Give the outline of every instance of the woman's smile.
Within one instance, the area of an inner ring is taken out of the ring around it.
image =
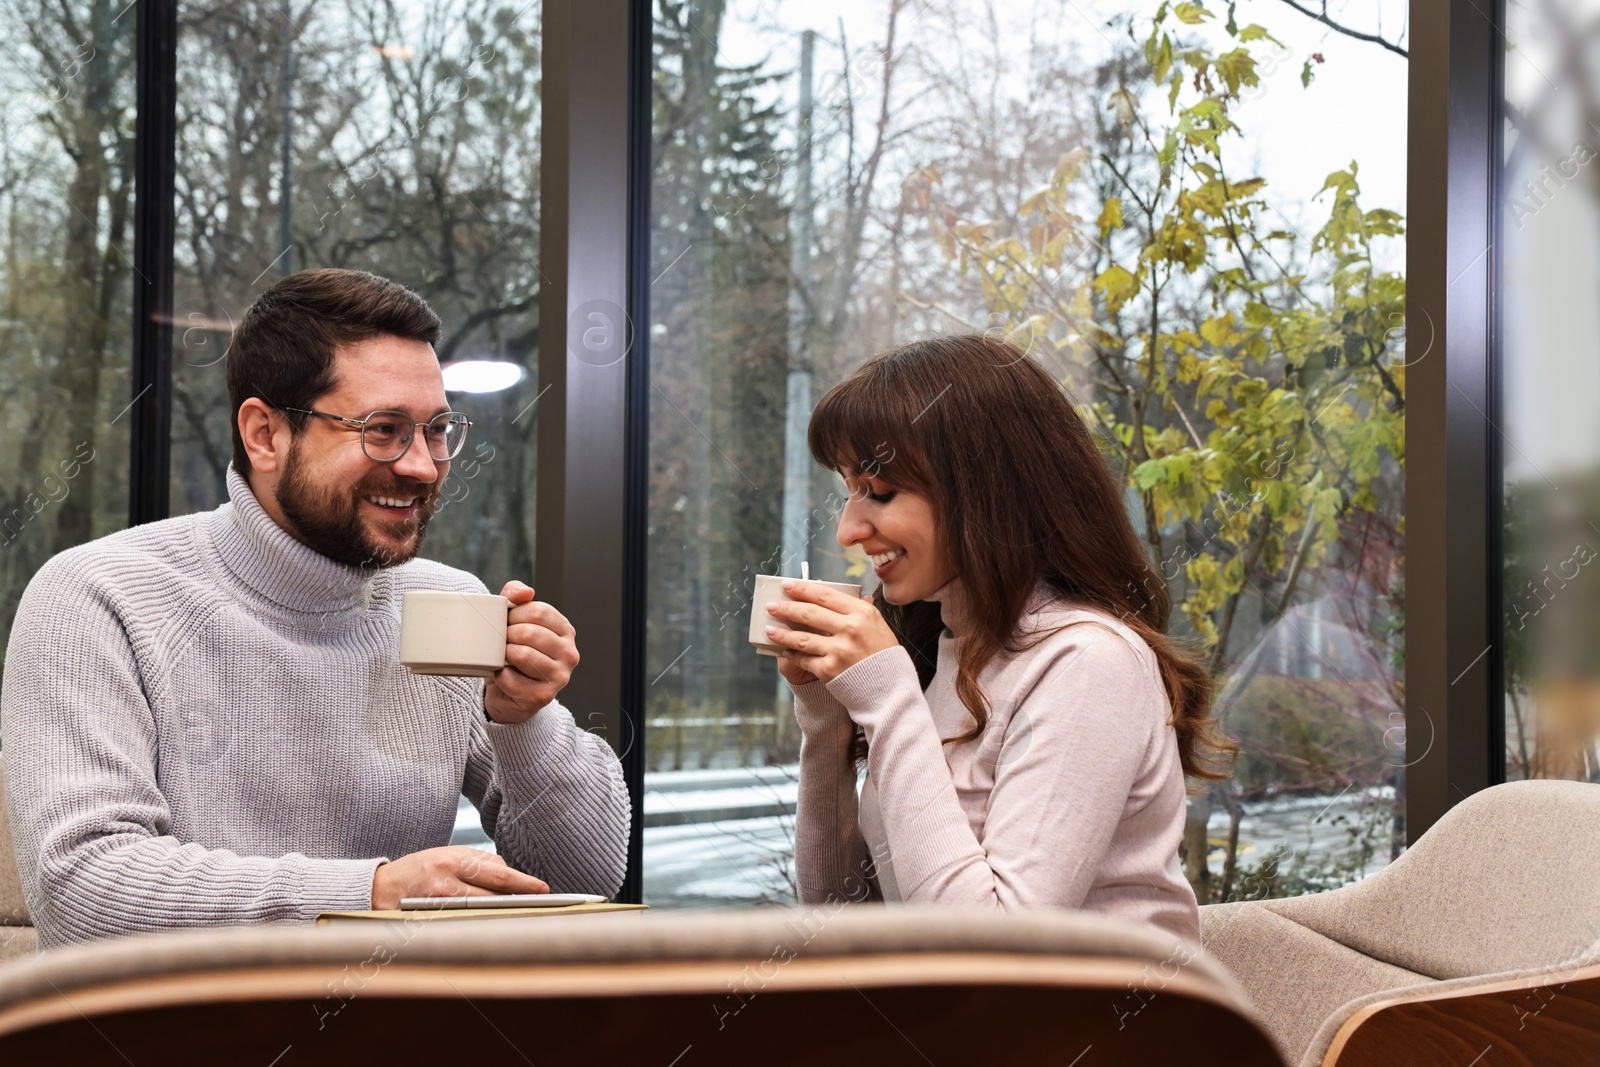
[[[892,570],[896,569],[896,563],[906,554],[904,549],[892,549],[881,553],[869,553],[869,559],[873,562],[875,574],[882,580]]]

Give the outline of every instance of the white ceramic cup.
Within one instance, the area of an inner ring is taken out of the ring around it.
[[[488,678],[504,667],[510,601],[501,595],[437,591],[409,591],[403,595],[399,660],[415,674],[478,677]]]
[[[748,632],[749,640],[760,654],[777,657],[784,651],[784,647],[771,643],[765,632],[765,626],[772,625],[782,629],[799,630],[812,633],[822,632],[811,627],[790,623],[768,614],[766,606],[770,602],[795,599],[786,595],[781,584],[784,580],[803,581],[809,585],[829,588],[859,599],[862,593],[861,584],[829,582],[814,580],[788,579],[784,576],[757,575],[752,599],[752,613]]]

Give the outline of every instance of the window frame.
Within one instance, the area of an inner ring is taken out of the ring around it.
[[[133,209],[135,278],[132,288],[132,406],[130,422],[129,527],[170,516],[172,381],[171,364],[174,273],[178,0],[138,0],[136,18],[135,188]]]
[[[1406,589],[1408,608],[1405,621],[1407,773],[1407,843],[1413,843],[1455,803],[1504,779],[1503,704],[1500,656],[1501,478],[1498,270],[1497,240],[1503,0],[1484,6],[1469,1],[1413,5],[1410,29],[1407,204],[1407,311],[1408,405],[1406,415]]]
[[[582,636],[584,661],[564,696],[582,725],[605,735],[620,755],[633,802],[628,875],[618,899],[640,900],[644,777],[645,611],[649,369],[647,315],[653,7],[647,0],[542,0],[544,64],[541,100],[540,376],[547,386],[540,402],[536,586],[571,618]],[[1497,242],[1504,0],[1414,4],[1409,53],[1407,250],[1409,391],[1406,488],[1408,601],[1425,609],[1406,611],[1407,840],[1412,843],[1456,802],[1504,779],[1500,614],[1499,257]],[[160,520],[169,514],[177,29],[177,0],[138,0],[137,80],[133,398],[129,524]],[[619,308],[632,346],[610,367],[583,358],[573,321],[594,300]]]

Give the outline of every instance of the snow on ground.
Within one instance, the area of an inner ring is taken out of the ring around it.
[[[646,779],[644,845],[644,890],[646,903],[662,908],[696,908],[793,903],[792,815],[797,789],[797,767],[785,767],[651,773]],[[1390,791],[1352,791],[1334,796],[1295,796],[1248,804],[1241,824],[1239,864],[1251,867],[1275,850],[1292,865],[1301,858],[1343,853],[1350,845],[1346,828],[1391,797]],[[451,843],[494,850],[481,828],[476,810],[462,798]],[[1213,841],[1227,837],[1227,812],[1218,808],[1207,826]],[[1369,874],[1388,863],[1388,852],[1382,848],[1362,873]]]

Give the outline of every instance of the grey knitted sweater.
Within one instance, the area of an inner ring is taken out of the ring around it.
[[[216,510],[137,527],[61,553],[37,572],[21,600],[7,649],[0,705],[6,787],[23,889],[43,947],[131,932],[207,925],[310,921],[321,911],[366,909],[379,862],[448,843],[460,794],[473,801],[506,863],[546,880],[553,891],[615,893],[623,878],[631,807],[618,760],[604,740],[577,727],[571,713],[555,701],[519,725],[486,723],[480,679],[412,676],[397,660],[401,594],[412,589],[484,590],[476,577],[422,558],[375,573],[338,564],[294,540],[263,511],[243,478],[229,471],[230,502]]]

